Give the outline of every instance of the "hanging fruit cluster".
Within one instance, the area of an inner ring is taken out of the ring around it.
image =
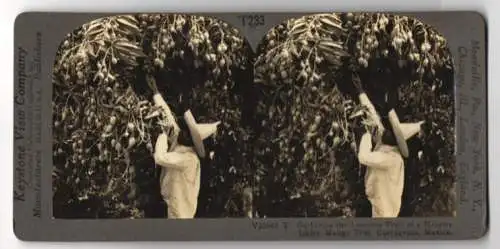
[[[54,73],[59,76],[68,84],[87,84],[87,79],[92,79],[91,81],[112,87],[122,70],[136,65],[136,58],[144,56],[142,49],[138,45],[138,40],[140,37],[140,32],[135,18],[131,16],[117,16],[98,19],[84,25],[72,34],[68,34],[67,38],[62,43],[54,69]]]
[[[342,46],[342,41],[345,31],[338,16],[334,14],[319,14],[290,20],[274,28],[270,31],[262,42],[259,49],[260,53],[255,62],[255,78],[256,82],[269,85],[284,84],[295,84],[301,86],[301,84],[308,84],[313,85],[324,78],[326,69],[334,71],[340,67],[343,58],[347,56]],[[291,67],[289,66],[298,63],[297,67]]]
[[[144,14],[138,16],[141,28],[154,31],[151,35],[151,52],[149,55],[153,56],[154,65],[159,68],[173,69],[171,63],[173,61],[186,59],[189,64],[196,69],[204,67],[210,70],[210,77],[215,80],[224,79],[231,76],[231,67],[245,67],[249,66],[247,59],[248,55],[245,53],[248,48],[244,38],[240,35],[238,30],[228,25],[227,23],[215,18],[204,16],[172,14],[174,15],[148,15]],[[210,87],[210,82],[205,83]]]
[[[447,46],[446,39],[433,28],[417,19],[406,16],[400,16],[381,13],[346,13],[341,15],[344,28],[349,30],[348,38],[346,45],[353,57],[352,60],[353,65],[357,65],[358,70],[366,70],[370,67],[386,67],[390,68],[394,71],[401,71],[410,74],[410,79],[429,80],[437,77],[437,71],[446,68],[451,69],[452,65],[451,54]]]
[[[136,95],[129,83],[134,80],[133,69],[138,65],[137,60],[145,56],[139,42],[141,32],[136,19],[132,16],[115,16],[98,19],[86,24],[68,36],[63,42],[58,53],[54,69],[53,121],[54,143],[53,149],[56,168],[55,173],[58,181],[62,181],[73,188],[77,201],[84,202],[97,196],[106,204],[116,209],[117,216],[130,216],[139,215],[138,210],[131,205],[119,205],[123,194],[133,197],[135,190],[133,186],[135,166],[130,155],[140,145],[152,151],[153,131],[160,127],[155,123],[162,119],[156,107],[151,104],[147,98]]]

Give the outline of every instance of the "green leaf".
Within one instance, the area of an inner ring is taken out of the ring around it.
[[[346,51],[339,45],[331,42],[321,42],[318,46],[318,47],[321,51],[321,52],[325,53],[325,57],[330,57],[328,56],[335,58],[336,60],[340,60],[340,57],[343,57],[348,55]],[[331,59],[333,58],[328,58]]]
[[[123,54],[135,57],[144,57],[146,56],[142,50],[138,47],[134,45],[129,43],[125,43],[121,42],[120,44],[115,44],[115,46],[114,48],[120,53],[118,54]]]
[[[295,36],[304,32],[307,30],[307,25],[306,23],[302,21],[303,22],[299,22],[292,27],[289,31],[289,35],[291,36]]]
[[[121,40],[118,40],[115,44],[115,46],[122,47],[122,48],[131,49],[140,50],[140,48],[131,42],[127,40],[119,39]]]
[[[349,116],[349,119],[354,119],[354,118],[362,116],[364,113],[364,111],[362,110],[360,110],[354,113]]]
[[[134,32],[139,33],[140,31],[140,30],[135,24],[131,22],[127,19],[123,18],[117,18],[116,21],[124,27],[129,29]]]
[[[101,24],[100,28],[94,29],[93,30],[86,33],[86,36],[91,40],[95,39],[95,35],[96,36],[104,32],[104,29]]]
[[[319,19],[321,23],[329,27],[335,28],[340,30],[344,30],[343,29],[340,24],[340,22],[335,23],[335,22],[330,19],[331,18],[324,16],[326,17],[323,17]]]
[[[125,62],[126,64],[134,66],[138,65],[135,59],[136,58],[131,55],[127,53],[129,52],[125,51],[123,52],[119,52],[114,54],[117,55],[119,59]]]
[[[340,18],[339,19],[338,15],[333,13],[334,14],[320,14],[318,15],[324,18],[327,18],[332,19],[333,22],[340,23],[342,22]]]
[[[101,22],[91,22],[86,29],[87,34],[92,33],[94,31],[98,30],[102,30],[103,27]]]
[[[322,39],[319,43],[320,46],[323,47],[329,47],[333,49],[343,50],[343,47],[340,42],[334,42],[333,40],[329,39]]]
[[[118,34],[125,35],[130,35],[133,33],[129,30],[120,29],[116,29],[116,31]]]
[[[97,56],[95,50],[94,46],[93,45],[89,43],[88,45],[87,43],[86,49],[87,53],[91,56],[95,58]]]
[[[136,25],[140,24],[139,23],[137,19],[132,15],[124,15],[119,17],[127,20]]]

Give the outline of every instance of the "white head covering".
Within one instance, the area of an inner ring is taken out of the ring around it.
[[[406,141],[407,140],[412,137],[420,131],[421,125],[425,122],[421,121],[416,123],[400,123],[399,119],[395,111],[391,110],[388,115],[390,123],[396,139],[400,152],[403,157],[409,157],[409,150]]]
[[[189,129],[195,148],[197,152],[200,157],[205,157],[205,149],[203,144],[203,140],[215,133],[220,122],[217,122],[205,124],[198,124],[194,118],[190,110],[189,110],[184,113],[184,118]]]

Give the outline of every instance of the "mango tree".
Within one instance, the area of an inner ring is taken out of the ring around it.
[[[84,25],[67,36],[59,49],[54,67],[53,125],[54,141],[54,201],[55,213],[62,217],[125,217],[164,216],[159,210],[164,210],[157,182],[158,173],[151,156],[156,137],[163,130],[172,128],[184,111],[190,108],[199,122],[221,120],[222,124],[217,136],[210,144],[211,158],[203,161],[203,182],[207,183],[202,194],[207,208],[199,212],[208,215],[219,215],[226,212],[225,206],[233,201],[234,193],[238,193],[245,185],[243,173],[247,173],[244,157],[246,130],[240,126],[242,98],[237,94],[244,91],[244,87],[236,84],[250,70],[247,44],[234,28],[219,20],[210,17],[179,15],[149,15],[102,17]],[[160,92],[169,105],[169,111],[161,110],[153,104],[151,96]],[[213,192],[217,189],[228,189],[222,198]],[[226,188],[228,184],[236,188]]]
[[[261,122],[259,130],[261,137],[255,149],[258,153],[256,181],[261,182],[257,206],[263,216],[370,216],[371,210],[364,194],[364,167],[360,166],[356,158],[357,144],[362,133],[372,130],[374,125],[357,102],[359,92],[353,83],[357,82],[367,93],[381,115],[388,111],[386,98],[388,94],[397,96],[397,111],[403,122],[425,120],[422,139],[410,139],[411,156],[406,162],[407,177],[402,215],[444,214],[449,216],[453,211],[454,154],[453,87],[453,64],[445,39],[431,27],[414,18],[381,14],[345,13],[312,15],[290,20],[272,30],[266,37],[256,61],[256,84],[262,93],[259,101],[258,118]]]

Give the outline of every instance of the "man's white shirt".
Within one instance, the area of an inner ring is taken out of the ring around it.
[[[372,146],[371,135],[367,133],[361,139],[358,157],[360,163],[367,167],[365,178],[365,188],[366,194],[372,205],[372,217],[396,217],[399,215],[404,184],[404,160],[396,147],[383,145],[372,152]]]
[[[168,152],[167,139],[166,134],[161,134],[158,138],[155,150],[155,160],[156,164],[162,167],[160,179],[161,193],[168,206],[168,218],[193,218],[196,213],[198,201],[198,197],[200,188],[200,162],[195,150],[193,148],[180,145],[176,146],[172,151]]]

